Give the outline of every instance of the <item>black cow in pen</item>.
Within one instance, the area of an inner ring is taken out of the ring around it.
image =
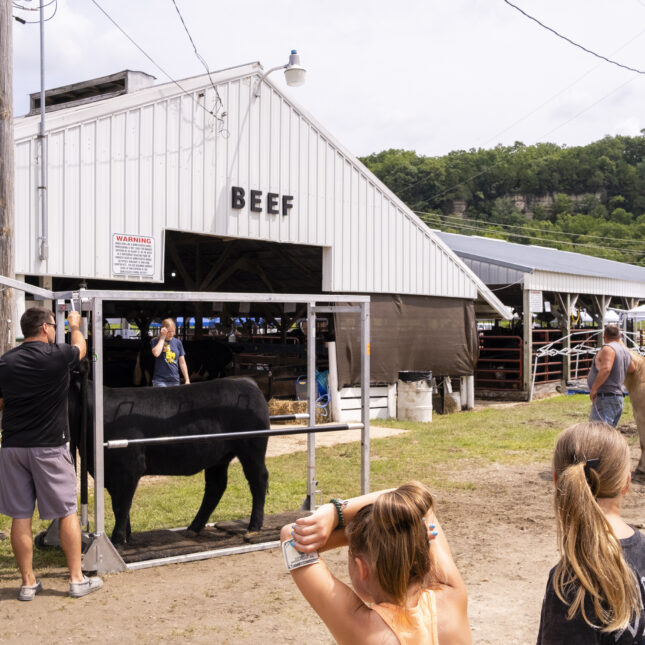
[[[226,490],[228,465],[236,456],[241,463],[252,494],[252,509],[248,532],[261,530],[264,516],[264,505],[268,482],[265,456],[268,439],[263,437],[231,440],[202,440],[185,443],[142,446],[137,445],[116,449],[104,449],[105,487],[111,496],[115,522],[112,540],[116,545],[126,542],[131,532],[129,515],[133,498],[139,479],[145,475],[192,475],[204,469],[205,489],[201,506],[188,529],[196,533],[202,530]],[[168,388],[104,388],[104,440],[126,439],[230,433],[270,428],[268,406],[256,383],[245,379],[221,379],[188,385]],[[70,424],[73,443],[78,439],[81,418],[80,383],[73,383],[70,389]],[[88,421],[90,439],[87,443],[89,471],[93,476],[93,421]],[[91,383],[88,391],[90,419],[94,408]]]

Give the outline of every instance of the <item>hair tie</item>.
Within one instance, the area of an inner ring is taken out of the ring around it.
[[[599,465],[600,458],[594,458],[592,459],[585,459],[584,472],[587,483],[591,487],[592,483],[590,479],[590,473],[592,469],[597,473],[597,469]],[[580,463],[584,460],[579,460],[577,456],[574,453],[572,460],[573,465],[574,464]]]
[[[590,475],[590,471],[593,470],[597,473],[597,470],[600,460],[599,458],[587,459],[584,467],[585,477],[588,483],[591,487]]]

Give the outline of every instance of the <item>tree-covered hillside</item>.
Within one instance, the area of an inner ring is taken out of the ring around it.
[[[500,237],[514,242],[554,247],[631,263],[645,265],[645,136],[633,137],[618,136],[606,138],[586,146],[567,148],[548,143],[528,146],[518,142],[514,146],[453,152],[443,157],[423,157],[411,151],[391,149],[362,158],[363,163],[432,227],[452,232]]]

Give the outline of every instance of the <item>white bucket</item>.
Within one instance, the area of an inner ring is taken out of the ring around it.
[[[431,383],[427,380],[420,380],[411,382],[407,382],[399,379],[397,386],[397,419],[422,422],[432,422],[432,388]]]

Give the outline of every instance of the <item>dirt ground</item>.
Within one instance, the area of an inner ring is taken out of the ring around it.
[[[280,552],[272,550],[105,576],[104,590],[80,600],[68,599],[65,572],[57,569],[41,575],[45,590],[32,603],[19,603],[16,598],[18,580],[12,573],[0,576],[0,643],[75,643],[83,641],[134,643],[168,642],[249,645],[306,642],[310,645],[334,643],[323,625],[301,597],[284,568]],[[477,491],[459,490],[437,495],[438,513],[469,591],[469,612],[474,642],[483,645],[525,645],[535,643],[543,592],[548,572],[557,559],[555,531],[552,508],[552,482],[549,462],[542,462],[523,467],[494,467],[468,470],[468,480],[476,483]],[[634,484],[623,508],[626,521],[645,528],[644,484]],[[339,577],[346,579],[346,553],[344,549],[326,555],[326,560]],[[271,454],[304,446],[304,437],[272,439]],[[335,441],[331,435],[323,441]]]

